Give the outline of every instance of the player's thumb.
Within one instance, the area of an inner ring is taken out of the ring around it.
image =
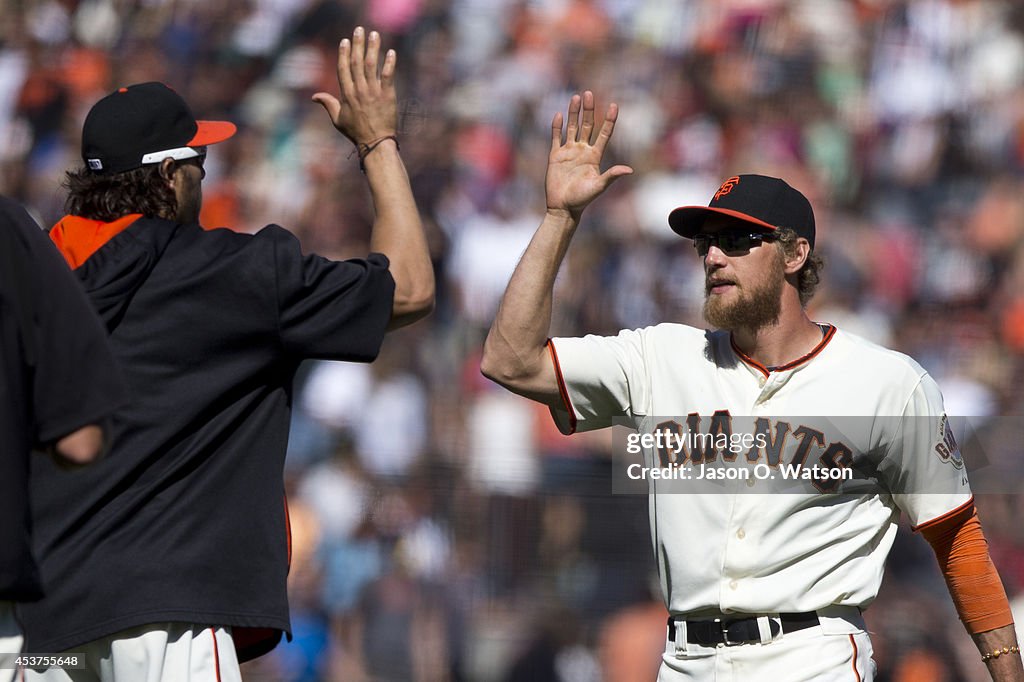
[[[609,187],[616,180],[627,175],[631,175],[634,171],[630,166],[620,164],[607,169],[601,176],[605,188]]]
[[[311,99],[323,106],[329,115],[332,121],[337,121],[341,106],[339,101],[333,96],[328,93],[322,92],[318,92],[313,95]]]

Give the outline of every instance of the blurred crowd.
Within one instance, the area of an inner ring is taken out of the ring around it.
[[[615,100],[621,112],[607,161],[636,169],[589,208],[556,287],[555,334],[608,333],[668,320],[701,326],[702,265],[690,245],[667,230],[666,215],[678,204],[705,204],[724,177],[746,171],[781,176],[808,194],[816,210],[826,281],[811,304],[812,316],[909,354],[934,374],[950,411],[969,424],[965,450],[991,550],[1011,597],[1024,594],[1024,466],[1020,468],[1024,319],[1024,4],[1004,0],[0,0],[0,192],[19,200],[47,227],[62,215],[64,169],[79,165],[80,125],[91,103],[120,85],[161,79],[182,94],[200,117],[236,121],[239,135],[211,150],[204,187],[203,225],[252,232],[273,221],[298,234],[306,250],[337,258],[366,255],[371,217],[370,199],[350,146],[309,96],[320,89],[335,92],[336,43],[358,24],[377,29],[397,52],[401,148],[428,231],[439,284],[438,310],[426,321],[390,336],[376,364],[309,363],[296,387],[287,469],[293,538],[291,594],[295,640],[243,668],[247,680],[652,681],[663,645],[665,611],[656,594],[644,496],[611,494],[608,436],[561,437],[543,410],[490,384],[479,375],[479,349],[509,275],[541,217],[550,121],[575,91],[594,89],[600,109]],[[966,682],[988,678],[956,616],[928,545],[902,527],[878,602],[867,612],[881,682]]]

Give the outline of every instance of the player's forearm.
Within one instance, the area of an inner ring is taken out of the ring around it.
[[[1010,649],[1017,646],[1010,606],[1004,588],[988,551],[988,546],[975,508],[972,504],[963,507],[954,514],[922,529],[921,533],[933,548],[958,614],[966,629],[973,637],[994,680],[1024,681],[1024,669],[1018,652]]]
[[[336,129],[357,146],[372,194],[376,216],[371,236],[371,249],[386,255],[390,261],[390,271],[396,283],[390,328],[402,327],[429,313],[434,303],[434,276],[421,221],[394,135],[397,129],[397,97],[394,86],[397,55],[394,50],[387,50],[380,67],[381,36],[375,31],[366,32],[362,27],[355,27],[351,41],[346,38],[339,43],[337,70],[340,95],[317,91],[312,99],[324,107]]]
[[[545,349],[550,329],[554,282],[577,225],[576,219],[567,211],[548,211],[513,273],[485,342],[481,368],[484,375],[511,390],[536,400],[550,404],[558,400],[557,382]]]
[[[392,329],[409,324],[427,315],[433,309],[435,290],[434,273],[419,212],[413,197],[408,177],[395,143],[387,139],[365,157],[364,162],[376,214],[371,237],[371,250],[385,254],[389,258],[391,274],[396,282],[391,324]]]
[[[1015,651],[1018,645],[1013,624],[996,629],[972,635],[983,657],[988,658],[985,662],[992,678],[997,682],[1019,682],[1024,681],[1024,667],[1019,652]],[[999,655],[994,654],[998,651]]]

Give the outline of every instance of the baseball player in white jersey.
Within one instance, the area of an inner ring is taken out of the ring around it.
[[[706,270],[705,317],[716,332],[668,323],[607,337],[548,338],[554,280],[585,207],[618,178],[633,172],[628,166],[598,168],[619,112],[613,103],[598,130],[592,92],[571,98],[563,143],[563,114],[554,116],[546,182],[547,213],[511,279],[485,344],[482,372],[510,390],[549,405],[560,428],[567,433],[627,423],[639,434],[669,440],[640,440],[645,461],[632,470],[647,472],[652,538],[669,618],[660,680],[868,681],[875,677],[870,642],[860,613],[875,599],[901,511],[934,548],[957,610],[994,680],[1023,680],[1024,674],[1005,592],[989,557],[963,463],[945,415],[938,386],[916,361],[808,317],[804,308],[817,284],[821,261],[814,253],[815,219],[807,198],[780,179],[741,174],[725,180],[708,205],[680,207],[669,215],[670,228],[693,242]]]

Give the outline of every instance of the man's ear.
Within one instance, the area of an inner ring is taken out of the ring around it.
[[[807,239],[801,237],[797,239],[793,253],[784,257],[784,272],[788,275],[798,273],[809,257],[811,251],[809,243]]]
[[[173,188],[174,184],[174,172],[176,168],[176,163],[174,159],[170,158],[165,158],[160,164],[160,174]]]

